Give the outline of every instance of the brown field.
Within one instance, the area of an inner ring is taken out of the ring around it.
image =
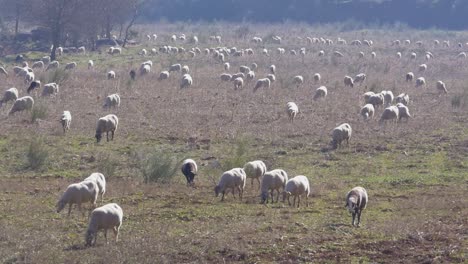
[[[8,106],[0,107],[0,263],[295,263],[463,263],[467,261],[468,240],[468,60],[455,58],[468,47],[458,48],[457,42],[467,43],[468,32],[369,30],[346,32],[327,26],[321,28],[290,24],[280,26],[186,25],[179,25],[140,26],[141,44],[125,49],[122,55],[110,56],[104,52],[89,52],[85,55],[67,54],[59,58],[61,65],[76,60],[78,68],[69,72],[61,70],[54,72],[34,71],[43,84],[59,79],[60,91],[56,98],[45,98],[35,95],[35,105],[32,112],[7,117]],[[283,203],[261,205],[257,185],[251,186],[248,180],[243,201],[228,195],[224,202],[214,196],[213,188],[223,171],[255,159],[263,159],[269,169],[284,168],[290,176],[305,175],[309,178],[312,190],[309,207],[292,208]],[[70,217],[55,212],[55,204],[66,187],[85,178],[94,171],[104,172],[108,184],[104,202],[117,202],[124,210],[124,219],[119,242],[115,243],[110,231],[108,246],[100,233],[96,248],[84,247],[84,236],[89,220],[75,209]],[[138,51],[168,44],[171,34],[199,35],[200,44],[178,43],[174,46],[209,48],[219,45],[209,41],[209,35],[222,35],[224,47],[254,48],[255,56],[227,57],[231,65],[230,74],[238,72],[239,66],[257,63],[256,79],[266,76],[270,64],[277,66],[276,80],[268,90],[252,91],[256,81],[247,82],[241,90],[235,91],[232,83],[220,82],[219,75],[224,72],[222,63],[202,53],[191,59],[187,54],[139,56]],[[409,109],[414,118],[395,124],[379,125],[378,120],[383,110],[379,107],[373,120],[365,123],[359,116],[363,92],[389,90],[396,96],[405,91],[410,97]],[[193,158],[200,164],[195,188],[188,188],[179,169],[172,179],[146,184],[141,173],[146,168],[143,160],[152,154],[162,155],[178,162],[184,158]],[[343,206],[346,192],[355,186],[364,186],[369,194],[369,204],[363,215],[361,229],[350,226],[351,216]],[[113,112],[120,118],[114,141],[96,144],[94,136],[97,118]],[[179,90],[181,73],[172,73],[168,80],[158,81],[159,73],[175,63],[188,64],[194,83],[189,89]],[[353,134],[349,145],[336,150],[330,148],[331,130],[345,121],[353,127]],[[372,39],[375,46],[306,44],[306,36],[351,40]],[[0,75],[1,89],[17,87],[21,96],[26,95],[27,84],[12,74],[8,77]],[[131,82],[127,73],[148,59],[154,61],[151,73]],[[102,109],[104,97],[118,92],[123,100],[119,109],[107,110]],[[368,80],[353,88],[343,86],[344,75],[354,76],[362,71]],[[72,113],[71,131],[64,136],[58,120],[64,109]],[[415,89],[414,83],[405,83],[405,74],[410,71],[426,78],[427,86]],[[294,122],[289,122],[285,110],[289,100],[298,103],[300,114]],[[322,85],[328,88],[326,100],[312,101],[315,89]],[[440,79],[447,84],[448,94],[440,94],[434,85]],[[11,73],[15,56],[7,56],[0,60]],[[451,40],[451,47],[434,47],[432,39]],[[393,39],[412,39],[412,45],[390,46]],[[288,50],[306,47],[307,55],[291,56]],[[291,82],[295,75],[304,75],[304,84],[298,88]],[[144,40],[146,33],[156,33],[160,36],[155,43]],[[273,34],[283,36],[283,44],[274,44],[269,40]],[[27,53],[30,63],[47,54]],[[249,40],[254,36],[264,37],[264,44],[254,44]],[[117,72],[116,80],[105,79],[108,70]],[[33,169],[30,163],[43,157],[45,162]],[[315,84],[311,76],[318,71],[323,79]],[[423,63],[429,65],[426,72],[420,73],[417,66]],[[86,64],[89,59],[94,59],[95,69],[88,70]],[[286,55],[276,55],[276,47],[286,48]],[[432,51],[434,59],[426,61],[424,51]],[[344,58],[333,58],[332,53],[336,50],[344,54]],[[260,54],[264,46],[270,51],[269,57]],[[409,58],[411,51],[419,55],[414,61]],[[376,60],[369,57],[372,50],[378,54]],[[419,40],[424,41],[422,48],[413,44]],[[357,58],[360,50],[366,54],[364,59]],[[325,57],[316,56],[320,50],[325,50]],[[402,52],[404,58],[395,58],[398,51]]]

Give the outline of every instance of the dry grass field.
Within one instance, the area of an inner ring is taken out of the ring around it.
[[[61,64],[76,60],[78,68],[71,71],[35,71],[42,84],[58,80],[61,90],[56,98],[45,98],[35,95],[35,105],[32,112],[7,117],[8,105],[0,109],[0,263],[9,263],[377,263],[466,263],[468,247],[468,60],[456,59],[457,54],[468,49],[457,47],[456,43],[468,41],[468,32],[373,30],[341,32],[336,27],[313,28],[298,24],[281,26],[185,25],[143,25],[139,30],[142,41],[140,45],[124,49],[122,55],[111,56],[104,52],[89,52],[85,55],[68,54],[58,58]],[[260,204],[258,185],[251,186],[248,180],[243,201],[228,195],[224,202],[214,196],[213,189],[223,171],[255,159],[262,159],[269,169],[284,168],[289,176],[306,175],[310,180],[312,192],[309,207],[291,208],[286,203]],[[104,202],[117,202],[124,210],[124,219],[119,242],[115,243],[110,232],[107,246],[101,233],[95,247],[84,247],[84,237],[89,218],[74,210],[71,217],[55,213],[55,204],[67,186],[83,179],[96,170],[105,174],[108,184]],[[151,49],[170,44],[169,36],[182,33],[199,36],[200,44],[176,43],[175,46],[209,48],[219,45],[208,40],[210,35],[222,35],[224,47],[254,48],[255,54],[227,58],[231,65],[230,74],[238,72],[239,66],[257,63],[256,79],[265,77],[271,64],[277,67],[277,79],[270,88],[253,92],[254,80],[235,92],[232,82],[220,82],[219,75],[224,72],[222,63],[202,53],[191,59],[188,54],[139,56],[141,48]],[[414,118],[395,124],[379,125],[378,120],[383,109],[377,109],[375,118],[365,123],[359,115],[363,92],[391,90],[395,96],[403,92],[410,95],[409,109]],[[369,204],[363,215],[361,228],[351,227],[351,216],[344,207],[346,193],[354,186],[364,186],[369,194]],[[175,177],[145,184],[143,175],[147,159],[160,159],[173,161],[177,168]],[[94,136],[97,119],[109,113],[117,114],[120,122],[114,141],[96,144]],[[175,63],[188,64],[194,83],[189,89],[179,90],[181,73],[172,73],[168,80],[158,81],[159,73]],[[331,129],[346,121],[353,127],[353,134],[349,145],[335,150],[330,149]],[[195,188],[187,187],[178,167],[182,158],[194,158],[200,164]],[[364,46],[307,44],[306,36],[336,39],[372,39],[373,47]],[[25,96],[27,86],[12,74],[8,77],[0,75],[0,89],[17,87],[21,96]],[[151,73],[131,81],[127,73],[146,60],[153,60]],[[102,109],[104,98],[111,93],[119,93],[122,99],[121,108],[109,110]],[[58,120],[63,110],[69,110],[73,117],[70,132],[64,136]],[[343,86],[344,75],[354,76],[362,71],[368,80],[353,88]],[[427,79],[426,88],[416,88],[405,80],[405,74],[410,71]],[[300,112],[295,122],[289,122],[285,110],[288,101],[297,102]],[[312,101],[315,89],[323,84],[329,89],[325,100]],[[447,84],[448,94],[439,94],[434,85],[440,79]],[[434,47],[432,39],[451,40],[451,47]],[[393,39],[412,39],[412,45],[390,46]],[[291,56],[288,50],[306,47],[307,55]],[[304,84],[298,88],[291,82],[295,75],[304,75]],[[0,58],[10,72],[14,65],[14,57]],[[144,40],[146,33],[156,33],[160,36],[155,43]],[[282,35],[284,43],[276,44],[270,41],[272,35]],[[254,36],[264,37],[264,44],[254,44],[249,40]],[[111,69],[117,73],[116,80],[107,80],[106,74]],[[311,76],[318,71],[323,79],[315,84]],[[418,64],[428,64],[427,72],[418,73]],[[45,54],[27,53],[30,62]],[[86,64],[89,59],[94,60],[95,68],[88,71]],[[286,48],[286,55],[276,55],[276,47]],[[427,50],[434,54],[434,59],[426,61],[424,55]],[[332,53],[336,50],[344,54],[344,58],[333,58]],[[271,52],[269,57],[260,54],[265,46]],[[419,54],[415,60],[409,58],[411,51]],[[419,40],[424,41],[422,48],[413,44]],[[360,51],[365,52],[365,59],[357,58]],[[400,60],[395,57],[398,50],[404,55]],[[325,50],[325,56],[317,57],[319,50]],[[377,58],[371,59],[371,51],[376,51]]]

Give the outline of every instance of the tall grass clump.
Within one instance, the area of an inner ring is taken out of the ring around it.
[[[33,138],[30,143],[27,150],[26,154],[27,168],[29,168],[33,170],[37,170],[41,168],[46,164],[49,154],[49,153],[46,146],[45,147],[44,140],[41,138]]]
[[[49,74],[47,79],[48,81],[46,82],[50,83],[54,82],[58,84],[60,84],[67,80],[68,79],[70,75],[70,71],[67,71],[63,69],[59,68],[57,69],[49,72]]]
[[[144,152],[134,153],[134,157],[136,160],[137,166],[142,176],[145,183],[157,182],[160,183],[169,183],[176,173],[178,168],[179,158],[169,153],[158,150],[151,152]]]
[[[98,171],[102,173],[107,177],[111,177],[114,176],[118,165],[120,163],[109,154],[101,154],[99,155],[98,156]]]
[[[42,119],[42,120],[46,119],[47,115],[47,108],[45,105],[41,104],[38,104],[34,106],[31,111],[31,122],[33,123],[37,121],[38,119]]]
[[[222,165],[222,169],[225,171],[229,170],[233,168],[243,167],[244,165],[248,160],[247,154],[248,152],[248,141],[246,140],[240,140],[235,143],[235,147],[231,153],[227,152],[229,153],[228,157],[223,160]]]

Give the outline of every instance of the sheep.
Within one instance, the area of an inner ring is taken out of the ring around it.
[[[174,64],[170,66],[169,71],[170,72],[174,72],[172,71],[179,72],[180,72],[182,68],[182,65],[180,64]]]
[[[419,68],[419,72],[425,72],[427,69],[427,65],[425,64],[421,64],[420,66],[419,64],[418,70]]]
[[[120,102],[121,102],[119,94],[112,94],[108,96],[105,99],[103,107],[105,109],[110,109],[111,107],[113,108],[120,107]]]
[[[368,197],[367,192],[363,187],[356,187],[347,193],[346,198],[346,202],[345,206],[348,210],[348,211],[352,213],[352,226],[355,226],[355,220],[356,214],[357,216],[357,227],[359,227],[361,221],[361,217],[362,209],[363,211],[366,207],[368,201]]]
[[[397,52],[396,56],[397,56],[398,59],[401,59],[402,57],[402,53],[401,52]]]
[[[241,67],[240,65],[239,71],[245,74],[249,72],[250,71],[251,71],[249,67],[242,65]]]
[[[293,102],[288,102],[287,105],[287,113],[290,121],[293,122],[299,111],[298,106]]]
[[[366,100],[366,104],[371,104],[376,108],[377,108],[381,105],[384,105],[385,99],[385,98],[384,94],[380,93],[379,93],[377,94],[376,94],[369,96],[368,100]]]
[[[398,118],[399,122],[402,118],[406,118],[407,122],[408,120],[408,119],[412,117],[409,112],[409,111],[408,107],[401,103],[399,103],[395,106],[398,108],[399,114]]]
[[[183,174],[186,178],[187,182],[187,186],[192,185],[193,185],[195,176],[197,175],[198,168],[196,162],[192,159],[185,159],[182,163],[181,170]]]
[[[354,87],[354,82],[352,78],[353,77],[347,76],[345,76],[344,79],[344,83],[345,87],[350,86],[351,88]]]
[[[408,72],[405,77],[406,78],[406,82],[412,82],[414,78],[414,73],[412,72]]]
[[[395,98],[396,103],[401,103],[405,105],[408,105],[409,103],[409,95],[405,93],[403,93],[399,95]]]
[[[230,66],[229,62],[225,62],[223,65],[223,66],[225,70],[225,71],[229,71],[230,67]]]
[[[321,80],[321,76],[320,73],[315,73],[313,76],[313,78],[315,82],[316,83],[320,81]]]
[[[25,83],[29,83],[33,82],[35,78],[35,74],[32,72],[27,72],[25,78]]]
[[[26,110],[31,110],[34,104],[34,102],[33,98],[29,96],[25,96],[16,100],[13,105],[8,114],[9,115],[11,115],[15,113],[16,112],[18,112]]]
[[[93,246],[96,244],[97,236],[98,231],[104,229],[104,235],[107,243],[108,243],[107,234],[107,229],[112,229],[114,233],[115,237],[115,242],[118,242],[118,237],[120,228],[122,224],[123,218],[123,210],[118,204],[114,203],[110,203],[95,209],[92,211],[90,219],[86,233],[85,242],[87,246]]]
[[[390,91],[382,91],[381,93],[384,97],[384,105],[387,106],[391,105],[393,101],[394,97],[393,93]]]
[[[224,73],[220,75],[221,82],[222,81],[226,81],[226,82],[231,80],[232,79],[232,75],[227,73]]]
[[[151,71],[151,66],[148,64],[142,64],[140,68],[140,75],[145,75],[150,73]]]
[[[423,77],[418,77],[420,78],[416,79],[416,87],[418,87],[425,86],[426,84],[425,78]]]
[[[443,82],[439,80],[438,82],[437,80],[436,86],[437,90],[441,93],[442,92],[446,94],[447,94],[446,84]]]
[[[51,57],[49,56],[45,56],[41,58],[41,61],[45,64],[49,64],[51,60]]]
[[[36,81],[31,82],[27,90],[27,93],[30,94],[30,92],[36,89],[39,89],[41,86],[41,82],[38,80],[34,80]]]
[[[181,73],[184,74],[188,74],[190,71],[189,67],[186,65],[184,65],[181,70]]]
[[[398,107],[394,106],[390,106],[390,107],[385,108],[383,112],[379,121],[379,124],[382,124],[388,120],[396,122],[398,119],[399,115],[399,111]]]
[[[86,48],[83,46],[81,46],[77,48],[77,53],[85,53],[86,52]]]
[[[57,61],[53,61],[49,63],[46,69],[46,71],[56,69],[60,66],[60,63]]]
[[[298,89],[300,85],[304,83],[304,79],[303,76],[299,75],[295,76],[293,79],[293,83],[296,84],[296,85]]]
[[[59,47],[55,50],[57,51],[57,55],[60,56],[63,54],[63,47]]]
[[[365,53],[363,52],[359,52],[358,57],[362,59],[365,57]]]
[[[458,54],[457,57],[458,58],[462,59],[466,59],[467,57],[467,56],[466,52],[462,52]]]
[[[158,37],[157,34],[154,34],[152,35],[153,41],[156,41]]]
[[[352,130],[351,126],[347,123],[344,123],[333,129],[332,134],[332,138],[331,145],[332,145],[334,149],[338,148],[345,139],[348,146],[349,145],[349,141],[351,138],[352,134]]]
[[[416,59],[417,58],[417,54],[414,52],[413,51],[410,55],[411,60],[412,59]]]
[[[358,83],[362,84],[366,79],[366,74],[362,73],[361,73],[357,75],[356,75],[353,81],[353,85],[354,83]]]
[[[221,201],[224,201],[224,197],[227,189],[231,189],[234,197],[235,198],[234,192],[236,188],[239,192],[239,197],[242,201],[243,192],[245,187],[246,181],[246,175],[245,171],[241,168],[235,168],[230,170],[223,173],[218,183],[214,189],[216,198],[221,192],[222,196]]]
[[[159,81],[167,79],[170,77],[170,73],[167,71],[162,71],[159,75],[158,80],[161,80]]]
[[[273,74],[269,74],[265,77],[269,79],[271,83],[275,82],[276,80],[276,76]]]
[[[334,51],[333,54],[335,57],[340,58],[344,57],[344,56],[341,52],[337,51]]]
[[[364,119],[366,121],[369,119],[373,118],[375,110],[374,111],[374,106],[371,104],[367,104],[361,108],[360,113],[361,115]]]
[[[67,63],[65,66],[65,70],[70,70],[76,68],[77,64],[76,62],[69,62],[71,63]]]
[[[374,59],[375,59],[377,55],[376,56],[376,52],[371,52],[371,58]]]
[[[95,182],[98,188],[98,194],[101,195],[101,202],[103,201],[103,197],[106,191],[106,180],[103,174],[98,172],[95,172],[91,174],[91,175],[84,179],[84,181],[91,181]]]
[[[245,74],[240,72],[239,73],[233,74],[231,80],[232,81],[233,81],[237,78],[240,78],[244,79],[245,78]]]
[[[93,67],[94,69],[94,64],[93,60],[89,60],[87,64],[88,66],[88,70],[92,69]]]
[[[365,102],[367,103],[370,97],[374,95],[375,95],[375,93],[371,91],[364,93],[363,97]]]
[[[244,84],[244,82],[242,78],[243,77],[239,77],[235,79],[234,80],[234,86],[235,90],[242,88]]]
[[[55,83],[49,83],[44,85],[43,90],[41,96],[45,97],[46,96],[55,96],[59,91],[59,85]]]
[[[327,95],[327,88],[324,86],[320,86],[322,87],[317,88],[313,98],[313,100],[318,100],[320,98],[325,98]]]
[[[2,105],[7,103],[10,101],[12,101],[14,103],[18,98],[18,90],[15,88],[11,88],[7,90],[6,90],[3,96],[3,97],[0,101],[0,107],[2,107]]]
[[[111,72],[110,70],[107,74],[107,78],[108,80],[113,79],[117,78],[116,77],[116,73],[115,72],[111,70]]]
[[[90,202],[92,204],[92,208],[96,208],[96,203],[98,196],[99,191],[96,183],[92,181],[85,181],[69,185],[59,200],[56,205],[57,210],[55,212],[60,213],[68,203],[69,206],[68,216],[70,216],[73,204],[77,204],[79,210],[81,213],[81,207],[82,203]]]
[[[255,72],[251,70],[252,71],[249,71],[246,75],[246,80],[249,81],[253,80],[255,77]]]
[[[97,143],[99,143],[102,137],[102,133],[106,133],[107,138],[107,142],[109,142],[109,132],[111,132],[111,140],[113,140],[115,131],[117,130],[118,124],[118,119],[116,115],[110,114],[103,117],[99,118],[97,124],[95,137],[97,141]]]
[[[254,88],[254,92],[258,91],[256,90],[263,87],[266,88],[270,88],[271,82],[269,78],[265,78],[257,80],[256,84]]]
[[[260,160],[257,160],[245,163],[243,169],[246,174],[246,178],[251,178],[251,185],[253,188],[254,180],[255,178],[259,184],[259,189],[260,187],[260,178],[264,175],[267,170],[266,166],[264,162]]]
[[[119,47],[110,47],[108,51],[108,54],[112,55],[116,54],[120,54],[122,53],[122,49]]]
[[[289,206],[291,206],[290,197],[291,195],[294,196],[293,205],[294,208],[296,203],[296,197],[298,201],[297,204],[298,209],[300,206],[300,197],[301,195],[305,195],[306,201],[306,207],[308,207],[308,198],[310,194],[310,190],[311,192],[309,181],[307,177],[302,175],[299,175],[292,178],[287,181],[283,192],[283,201],[284,203],[287,197]]]
[[[141,49],[138,53],[138,55],[142,56],[146,56],[147,54],[147,50],[143,48],[144,49]]]
[[[192,77],[188,74],[184,74],[182,79],[181,82],[180,87],[181,89],[190,87],[191,86],[193,82]]]
[[[270,64],[269,69],[271,73],[272,74],[276,74],[276,66],[275,65],[271,65]]]
[[[64,134],[70,129],[71,119],[72,121],[71,113],[68,111],[64,111],[62,115],[61,116],[60,120],[59,120],[62,126]]]
[[[264,173],[261,183],[261,203],[268,203],[269,197],[268,193],[270,190],[271,198],[271,202],[274,203],[274,191],[277,190],[277,195],[276,202],[278,202],[281,188],[283,192],[284,191],[286,183],[288,180],[288,175],[284,170],[280,169],[274,169],[276,170],[269,171]]]
[[[37,61],[33,63],[32,67],[33,69],[40,68],[38,69],[43,69],[44,67],[45,66],[43,61]]]
[[[0,67],[0,74],[2,74],[6,76],[8,76],[8,72],[7,71],[4,67]]]

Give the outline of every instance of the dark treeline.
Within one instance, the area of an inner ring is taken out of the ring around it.
[[[143,11],[143,18],[149,22],[164,20],[172,22],[179,21],[220,21],[237,22],[242,21],[268,23],[283,22],[287,20],[292,21],[312,23],[329,23],[353,20],[361,23],[381,25],[394,23],[398,21],[407,24],[412,27],[424,29],[433,27],[456,30],[468,29],[468,0],[149,0]]]

